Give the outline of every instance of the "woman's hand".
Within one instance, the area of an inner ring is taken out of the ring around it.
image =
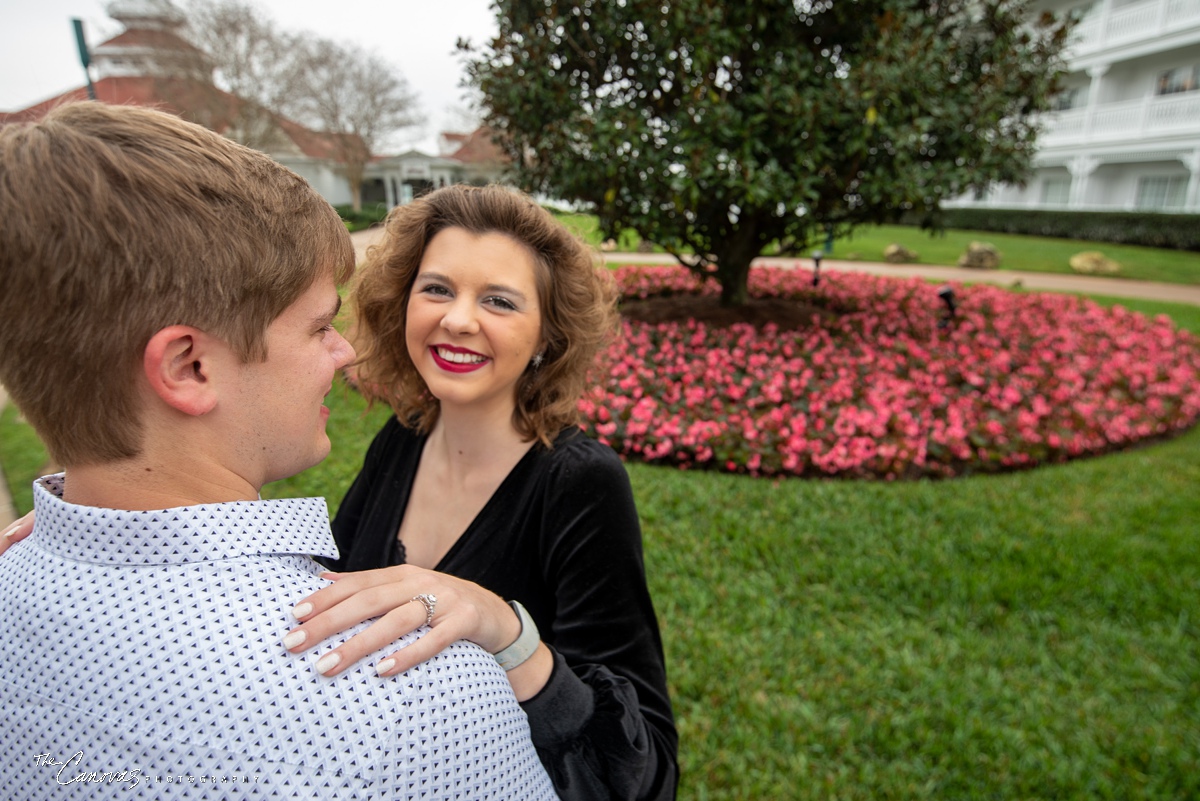
[[[29,513],[15,521],[0,531],[0,555],[4,554],[10,546],[26,538],[32,531],[34,524],[34,512]]]
[[[371,626],[321,657],[317,664],[318,672],[331,677],[371,652],[376,651],[426,623],[427,606],[415,597],[421,595],[436,597],[430,631],[416,641],[376,664],[378,675],[389,678],[431,658],[458,639],[471,640],[493,654],[513,643],[522,631],[519,619],[504,600],[477,584],[431,570],[408,565],[342,574],[322,574],[335,582],[302,600],[292,612],[302,624],[288,633],[282,644],[296,654],[339,632],[371,618],[379,617]]]

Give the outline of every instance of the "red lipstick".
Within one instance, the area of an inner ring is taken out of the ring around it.
[[[468,349],[445,345],[431,346],[429,350],[436,365],[440,368],[449,372],[460,373],[468,373],[479,369],[487,364],[491,360],[485,357],[480,362],[463,363],[451,362],[441,357],[438,352],[439,349],[447,350],[456,353],[463,353],[478,356],[482,355]]]

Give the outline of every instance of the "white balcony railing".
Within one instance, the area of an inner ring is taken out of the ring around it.
[[[1143,0],[1109,10],[1105,13],[1097,3],[1095,10],[1075,26],[1069,48],[1069,56],[1076,57],[1106,48],[1156,39],[1191,25],[1200,24],[1200,0]]]
[[[1061,146],[1137,139],[1159,135],[1184,132],[1200,133],[1200,91],[1172,95],[1147,97],[1139,100],[1100,104],[1093,109],[1074,109],[1047,115],[1040,141],[1043,146]]]

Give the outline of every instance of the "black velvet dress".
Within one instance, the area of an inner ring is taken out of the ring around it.
[[[530,613],[556,660],[551,679],[538,695],[521,704],[529,718],[534,743],[562,799],[673,799],[677,782],[677,738],[667,688],[661,640],[644,573],[640,528],[627,474],[613,451],[571,428],[558,435],[553,450],[536,444],[520,461],[435,569],[479,584],[507,600],[519,600]],[[402,564],[405,557],[397,536],[426,439],[391,419],[372,442],[361,471],[340,506],[332,527],[342,558],[328,567],[345,572]]]

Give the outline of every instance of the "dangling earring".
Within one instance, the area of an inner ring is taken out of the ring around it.
[[[535,355],[531,361],[531,365],[535,371],[541,366],[544,360],[543,354],[539,352]]]

